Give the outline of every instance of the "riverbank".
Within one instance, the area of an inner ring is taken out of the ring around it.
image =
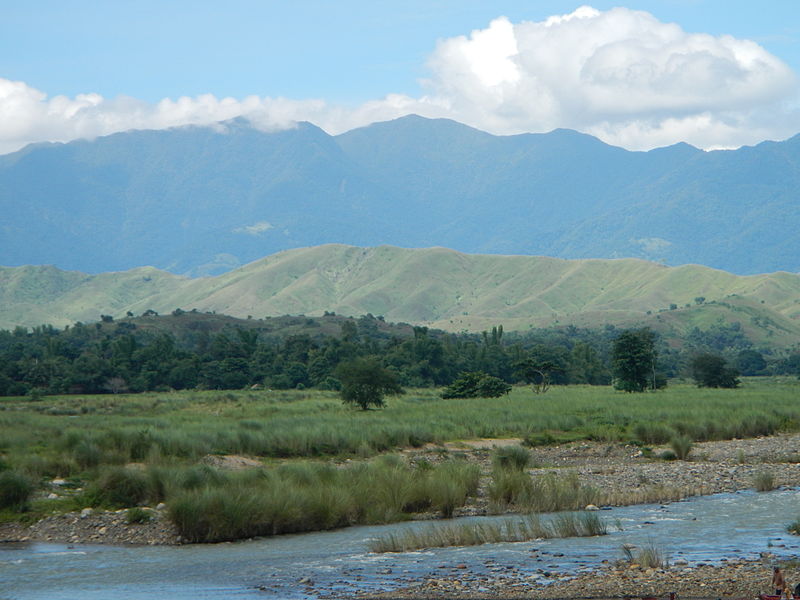
[[[768,592],[772,574],[772,564],[768,555],[761,560],[714,565],[704,564],[692,566],[678,563],[667,568],[646,569],[634,564],[607,565],[601,569],[576,575],[570,574],[549,573],[552,583],[543,584],[539,580],[539,574],[527,575],[515,569],[508,569],[498,565],[498,573],[489,575],[479,575],[464,569],[455,568],[398,590],[382,593],[370,593],[357,596],[361,600],[492,600],[530,599],[551,600],[570,598],[602,599],[625,598],[667,598],[673,592],[679,600],[690,598],[756,598],[758,594]],[[791,567],[784,570],[787,581],[792,583],[800,581],[800,568]]]
[[[532,450],[535,467],[528,471],[534,478],[551,472],[576,473],[582,484],[597,488],[604,504],[621,505],[648,502],[665,502],[691,496],[734,491],[754,488],[757,474],[770,473],[775,486],[800,486],[800,433],[751,439],[696,443],[687,461],[655,459],[664,449],[656,447],[649,453],[636,446],[597,442],[577,442],[563,445],[538,447]],[[125,511],[87,510],[49,516],[29,526],[13,523],[0,524],[0,541],[44,541],[68,543],[178,545],[182,540],[163,508],[149,511],[150,520],[144,523],[128,523]],[[490,481],[492,447],[519,444],[519,439],[500,440],[474,440],[408,450],[403,453],[410,462],[441,462],[456,455],[480,467],[482,475],[478,493],[465,507],[456,510],[456,516],[483,515],[491,512],[487,491]],[[218,467],[251,468],[261,464],[255,460],[224,461],[217,459]],[[430,518],[434,515],[426,514],[419,517]]]

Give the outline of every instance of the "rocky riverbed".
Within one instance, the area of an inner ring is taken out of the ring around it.
[[[761,560],[718,565],[703,564],[692,566],[678,564],[665,568],[644,568],[639,565],[618,563],[588,573],[574,574],[550,573],[555,582],[541,584],[537,574],[527,576],[514,569],[499,568],[490,575],[477,575],[457,566],[440,574],[391,592],[360,595],[362,599],[421,600],[536,599],[587,598],[605,599],[618,598],[669,598],[672,592],[677,599],[694,598],[752,598],[769,591],[772,573],[770,557],[766,556]],[[784,570],[788,582],[800,582],[800,569],[793,567]]]
[[[634,446],[597,442],[579,442],[557,446],[538,447],[532,450],[536,467],[529,470],[532,476],[537,477],[549,472],[576,472],[581,482],[597,488],[603,501],[615,505],[675,500],[683,497],[753,488],[756,474],[769,471],[776,486],[800,486],[800,433],[752,439],[697,443],[686,461],[654,459],[665,448],[653,448],[651,453]],[[125,511],[104,511],[88,510],[65,514],[55,514],[29,526],[11,523],[0,525],[0,541],[49,541],[71,543],[143,544],[179,544],[181,540],[163,508],[149,510],[150,520],[145,523],[128,524]],[[404,451],[409,460],[437,462],[457,453],[480,466],[483,474],[478,497],[456,514],[461,516],[486,514],[491,510],[486,493],[490,480],[492,447],[500,445],[519,444],[519,439],[467,441]],[[260,464],[251,458],[233,457],[238,459],[214,463],[221,468],[248,468]],[[53,485],[52,494],[59,495],[58,485]]]

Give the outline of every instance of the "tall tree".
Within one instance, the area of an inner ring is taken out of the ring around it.
[[[612,348],[612,362],[615,388],[630,392],[639,392],[665,386],[666,382],[663,376],[659,377],[656,366],[657,353],[655,346],[655,333],[648,328],[624,331],[614,340]]]

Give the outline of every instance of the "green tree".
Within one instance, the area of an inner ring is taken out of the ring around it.
[[[692,376],[699,387],[730,388],[734,388],[739,385],[738,372],[736,369],[728,367],[724,358],[714,354],[706,353],[695,356],[691,363]]]
[[[641,392],[647,389],[655,389],[666,386],[666,378],[658,373],[656,366],[657,352],[655,346],[655,333],[647,327],[636,330],[625,330],[614,340],[612,348],[612,362],[615,388],[629,392]]]
[[[496,397],[506,394],[511,390],[511,386],[499,378],[491,376],[484,372],[479,371],[475,372],[467,372],[463,373],[450,385],[442,392],[442,397],[446,399],[455,398],[468,398],[479,397],[483,398]]]
[[[384,395],[402,394],[403,390],[392,372],[386,369],[374,358],[366,357],[340,363],[335,372],[336,377],[341,383],[340,395],[345,404],[351,404],[359,406],[362,410],[366,410],[371,406],[380,407],[384,406]]]

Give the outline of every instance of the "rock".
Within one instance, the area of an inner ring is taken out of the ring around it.
[[[54,479],[51,481],[51,485],[60,487],[66,485],[67,483],[64,479],[56,478],[58,479]]]
[[[167,505],[165,503],[161,502],[156,505],[156,510],[161,511],[165,510],[167,507]]]
[[[46,498],[51,500],[59,498],[59,496],[58,495],[54,493],[50,493]]]
[[[306,585],[313,585],[313,580],[310,580],[312,579],[308,577],[304,577],[300,579],[299,578],[298,583]]]
[[[105,535],[106,534],[108,530],[106,526],[103,526],[98,529],[98,534],[103,535]]]
[[[82,509],[80,513],[80,519],[84,519],[88,517],[93,514],[93,509],[88,507],[83,509]]]
[[[585,508],[586,511],[598,511],[599,509],[599,507],[593,504],[587,504]]]

